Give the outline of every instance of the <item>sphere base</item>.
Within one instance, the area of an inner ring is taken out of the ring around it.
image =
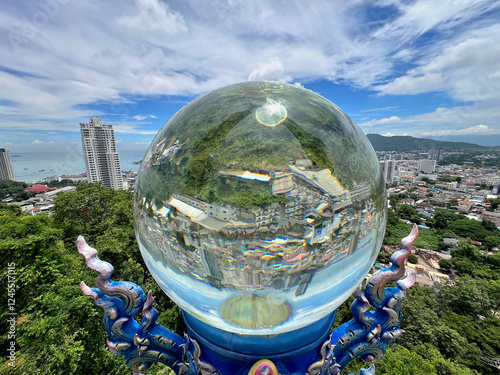
[[[304,373],[309,365],[318,355],[318,349],[328,338],[331,328],[336,316],[336,311],[316,322],[300,329],[281,334],[260,336],[242,335],[221,330],[201,321],[189,314],[183,311],[184,320],[188,328],[190,337],[194,338],[201,346],[204,359],[216,366],[223,374],[230,373],[247,374],[255,363],[265,358],[272,361],[277,366],[278,370],[286,365],[286,369],[292,373]]]

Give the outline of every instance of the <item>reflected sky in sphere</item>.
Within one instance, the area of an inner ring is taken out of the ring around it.
[[[135,229],[141,252],[150,271],[162,289],[185,311],[215,327],[235,333],[258,335],[285,333],[305,326],[329,314],[351,295],[374,263],[384,235],[386,216],[385,187],[380,167],[374,151],[359,127],[341,110],[323,97],[303,88],[275,82],[246,82],[217,89],[193,101],[171,118],[159,132],[148,150],[141,165],[136,186],[134,209]]]

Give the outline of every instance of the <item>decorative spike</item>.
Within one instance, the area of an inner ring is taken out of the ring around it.
[[[402,239],[401,244],[402,242],[403,247],[404,247],[411,250],[411,248],[416,240],[418,236],[418,228],[417,224],[413,224],[412,230],[409,235]]]
[[[79,235],[77,242],[78,251],[85,257],[87,266],[99,272],[99,275],[97,279],[97,286],[101,292],[110,297],[120,297],[124,302],[124,307],[127,313],[133,316],[137,314],[142,310],[142,306],[144,302],[144,294],[141,288],[135,284],[128,282],[113,282],[110,278],[114,270],[111,264],[100,260],[97,255],[97,250],[88,245],[83,237]]]
[[[87,266],[92,269],[96,270],[100,273],[100,277],[107,278],[111,276],[114,270],[112,265],[109,263],[101,261],[97,256],[97,250],[88,245],[85,240],[83,236],[79,235],[76,242],[79,253],[85,257]]]
[[[95,299],[94,300],[99,297],[98,294],[98,293],[88,286],[87,287],[86,283],[83,281],[80,282],[80,287],[84,295],[91,296]]]
[[[114,342],[112,341],[108,338],[106,338],[106,344],[110,351],[116,354],[121,354],[130,350],[131,348],[130,344],[121,342]]]
[[[416,280],[416,271],[412,269],[408,269],[408,276],[404,279],[397,281],[397,285],[403,290],[405,291],[415,284]]]
[[[118,319],[112,324],[111,331],[113,335],[114,336],[125,337],[125,335],[123,327],[124,324],[129,321],[129,318],[127,317],[123,317]]]
[[[355,319],[367,326],[371,325],[373,323],[374,319],[366,314],[370,306],[370,305],[364,293],[362,293],[361,284],[360,285],[353,294],[355,298],[351,306],[351,310],[353,315]]]
[[[147,296],[146,301],[143,307],[142,314],[143,318],[139,327],[141,331],[146,331],[150,329],[155,323],[158,316],[158,312],[153,306],[154,299],[152,295],[152,291],[149,291]]]

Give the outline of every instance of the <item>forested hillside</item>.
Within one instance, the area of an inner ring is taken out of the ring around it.
[[[446,151],[462,151],[487,150],[488,147],[466,142],[452,142],[432,140],[432,139],[419,138],[408,136],[392,136],[388,137],[377,134],[367,134],[367,137],[376,151],[394,151],[398,152],[409,151],[427,151],[433,148],[442,148]]]
[[[128,280],[138,284],[146,291],[152,290],[155,298],[155,306],[161,314],[158,322],[182,334],[185,329],[179,310],[158,287],[145,267],[135,240],[132,216],[132,196],[130,192],[105,189],[97,184],[78,184],[77,191],[61,194],[56,201],[56,213],[52,216],[27,216],[14,206],[0,205],[0,248],[2,301],[1,320],[6,323],[11,316],[7,313],[14,311],[17,315],[15,326],[16,356],[15,367],[9,366],[8,354],[10,326],[3,323],[0,334],[3,362],[0,368],[0,374],[83,374],[131,374],[123,359],[114,355],[105,349],[105,335],[102,310],[94,306],[92,299],[82,294],[79,284],[82,280],[94,287],[97,273],[87,268],[83,258],[76,250],[75,239],[81,233],[90,245],[98,249],[100,258],[115,265],[114,280]],[[498,259],[488,260],[472,245],[466,243],[453,254],[450,269],[458,274],[453,285],[428,288],[413,287],[404,305],[403,329],[407,332],[390,346],[385,358],[377,366],[377,374],[437,374],[441,375],[494,374],[496,370],[489,365],[491,358],[500,358],[500,319],[491,312],[500,310],[500,281],[498,277]],[[15,268],[15,304],[13,310],[8,310],[8,273]],[[350,318],[349,306],[347,302],[339,310],[336,326]],[[170,374],[170,369],[156,364],[147,372],[151,374]],[[392,222],[388,229],[394,231],[389,238],[400,237],[398,223]],[[482,268],[480,273],[468,272],[465,263]],[[355,363],[350,369],[357,372],[360,363]],[[423,232],[421,238],[431,238]],[[483,268],[485,260],[489,268]]]

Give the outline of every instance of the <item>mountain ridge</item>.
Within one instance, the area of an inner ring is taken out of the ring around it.
[[[388,137],[377,134],[367,134],[366,136],[371,143],[375,151],[419,151],[417,150],[427,151],[433,148],[442,148],[446,151],[460,151],[483,150],[491,149],[491,147],[483,146],[476,144],[465,142],[457,142],[439,141],[431,139],[422,138],[418,138],[410,136],[394,136]]]

